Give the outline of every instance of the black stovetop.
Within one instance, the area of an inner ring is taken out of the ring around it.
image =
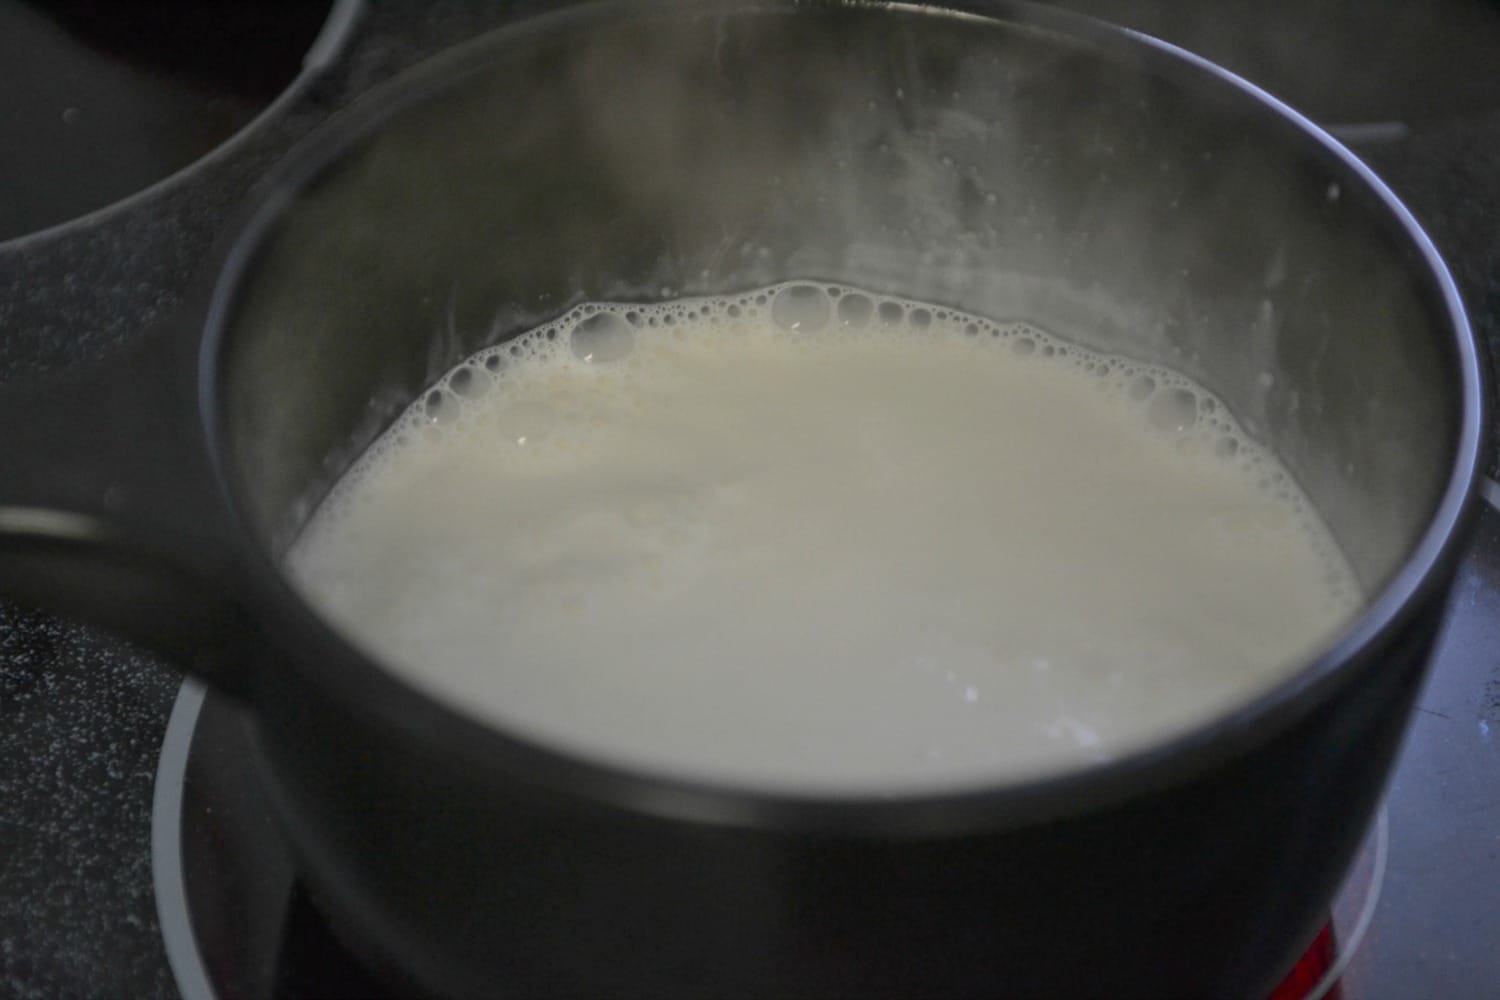
[[[198,263],[252,183],[297,140],[352,99],[417,59],[544,2],[466,0],[341,0],[332,7],[299,0],[0,0],[0,330],[0,381],[111,355],[172,315]],[[0,603],[0,998],[176,997],[153,901],[150,844],[152,789],[163,732],[181,680],[163,663],[91,630]],[[1446,255],[1485,341],[1500,346],[1500,72],[1500,4],[1485,0],[1357,0],[1311,5],[1282,0],[1234,5],[1185,0],[1074,0],[1066,4],[1177,42],[1246,75],[1331,128],[1360,152],[1409,204]],[[1345,999],[1500,995],[1500,908],[1492,902],[1500,882],[1500,653],[1500,562],[1500,515],[1489,512],[1456,590],[1450,624],[1389,795],[1390,856],[1375,919],[1345,978]]]

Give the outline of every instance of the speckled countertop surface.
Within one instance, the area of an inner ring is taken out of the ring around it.
[[[157,753],[178,678],[155,659],[87,629],[0,604],[0,998],[171,997],[176,994],[158,937],[149,870],[149,815]],[[1347,133],[1352,143],[1415,210],[1453,266],[1477,327],[1493,347],[1500,346],[1500,73],[1500,5],[1479,0],[1400,5],[1389,0],[1322,5],[1311,15],[1280,1],[1254,6],[1254,14],[1180,0],[1080,0],[1068,4],[1176,41],[1251,77],[1328,125],[1379,125]],[[346,50],[319,80],[213,155],[146,194],[78,224],[0,243],[0,381],[112,354],[170,315],[228,214],[267,167],[313,127],[369,87],[431,52],[472,35],[521,9],[516,3],[387,0],[369,5]],[[1500,742],[1474,742],[1489,724],[1500,734],[1500,693],[1484,623],[1496,601],[1494,560],[1473,562],[1459,588],[1457,609],[1474,608],[1453,627],[1467,645],[1466,673],[1438,664],[1432,696],[1449,699],[1416,722],[1414,743],[1393,788],[1422,786],[1449,796],[1442,782],[1466,782],[1464,794],[1476,797],[1500,775]],[[1426,907],[1419,869],[1437,867],[1456,841],[1495,877],[1500,844],[1476,824],[1466,836],[1417,817],[1392,818],[1393,837],[1428,846],[1392,875],[1388,890],[1409,907]],[[1473,958],[1440,954],[1477,935],[1500,934],[1490,917],[1422,947],[1433,968],[1456,968]],[[1379,990],[1399,974],[1367,963],[1359,993],[1350,982],[1349,998],[1413,995]],[[1440,746],[1472,766],[1442,773]],[[1400,921],[1388,915],[1371,934],[1401,937]],[[1495,806],[1475,800],[1452,815]],[[0,146],[23,138],[6,134],[0,112]]]

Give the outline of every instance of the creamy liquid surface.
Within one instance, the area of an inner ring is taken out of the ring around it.
[[[1290,673],[1356,609],[1357,586],[1311,506],[1272,456],[1245,436],[1214,397],[1173,372],[1083,351],[1024,324],[1001,324],[926,305],[817,284],[793,283],[746,295],[649,306],[591,306],[466,361],[406,413],[339,484],[288,556],[293,579],[335,623],[397,675],[462,712],[555,747],[664,773],[776,789],[884,794],[1012,779],[1107,760],[1233,708]]]

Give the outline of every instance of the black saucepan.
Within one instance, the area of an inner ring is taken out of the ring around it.
[[[1312,934],[1378,800],[1420,682],[1471,509],[1482,439],[1481,367],[1451,279],[1414,220],[1364,166],[1294,112],[1215,67],[1149,39],[1044,8],[1003,1],[946,8],[860,3],[673,4],[619,1],[527,18],[421,66],[345,113],[278,167],[230,236],[194,311],[131,358],[0,393],[0,587],[10,595],[92,618],[156,646],[251,708],[262,774],[321,907],[360,955],[411,988],[451,996],[1254,996],[1274,981]],[[1207,385],[1279,453],[1329,523],[1370,595],[1364,611],[1326,650],[1264,696],[1141,754],[1059,778],[924,797],[811,798],[676,781],[550,750],[477,723],[413,691],[324,624],[281,576],[278,558],[332,482],[413,397],[457,360],[589,299],[651,299],[759,286],[791,275],[840,281],[1041,325],[1095,347],[1180,368]]]

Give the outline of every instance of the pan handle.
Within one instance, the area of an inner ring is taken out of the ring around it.
[[[244,701],[251,695],[255,653],[264,650],[254,620],[236,594],[232,536],[194,401],[192,361],[177,331],[162,328],[122,356],[0,386],[0,594],[22,603],[95,623],[166,654],[176,665]]]

